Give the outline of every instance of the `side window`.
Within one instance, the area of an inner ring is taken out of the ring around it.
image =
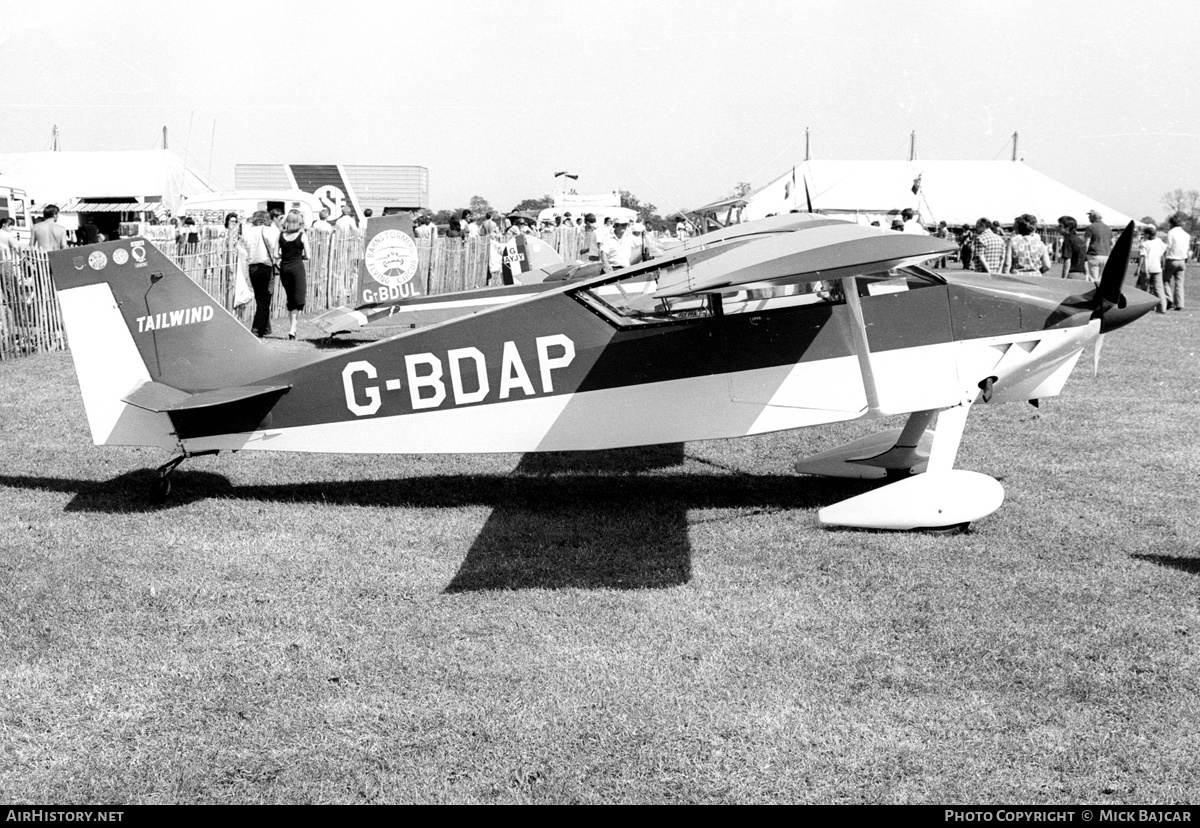
[[[639,269],[627,276],[577,291],[574,296],[613,323],[623,326],[677,323],[713,317],[714,299],[707,294],[665,298],[653,296],[660,288],[675,284],[686,279],[686,263],[676,262],[665,267],[645,269]]]
[[[801,281],[793,284],[725,291],[718,294],[704,294],[662,298],[654,295],[657,291],[687,281],[686,263],[676,262],[665,267],[643,270],[574,292],[575,297],[613,323],[622,326],[675,323],[707,318],[717,315],[754,314],[802,306],[843,304],[845,300],[841,279]],[[862,297],[881,295],[944,284],[940,277],[919,267],[905,267],[856,277],[857,294]]]
[[[859,281],[861,296],[873,296],[907,291],[944,284],[944,280],[933,272],[919,266],[908,266],[868,275]]]
[[[816,280],[806,282],[758,289],[749,289],[721,294],[723,314],[755,313],[805,305],[838,304],[845,302],[840,280]]]

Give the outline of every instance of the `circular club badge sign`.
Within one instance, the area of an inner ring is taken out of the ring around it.
[[[381,284],[391,287],[398,287],[410,281],[415,274],[418,266],[418,251],[414,240],[408,235],[400,230],[390,229],[381,232],[374,236],[367,246],[364,257],[367,270],[371,277]]]

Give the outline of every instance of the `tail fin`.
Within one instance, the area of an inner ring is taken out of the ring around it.
[[[51,252],[49,262],[94,441],[99,444],[175,446],[174,431],[166,415],[131,406],[123,399],[149,382],[190,394],[219,388],[242,386],[285,369],[297,362],[292,355],[267,348],[177,266],[145,239],[137,238]]]
[[[504,249],[502,275],[504,284],[526,284],[544,281],[545,272],[564,261],[551,245],[535,237],[522,234],[507,240]],[[544,271],[531,276],[525,275],[535,271]]]

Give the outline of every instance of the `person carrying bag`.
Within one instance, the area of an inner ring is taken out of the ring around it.
[[[250,224],[239,241],[239,245],[246,253],[247,269],[255,303],[255,311],[251,327],[252,333],[261,338],[271,334],[270,309],[278,264],[279,230],[271,225],[266,211],[257,211],[251,216]]]

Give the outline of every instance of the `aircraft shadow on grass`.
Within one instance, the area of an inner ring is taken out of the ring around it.
[[[140,469],[106,481],[0,475],[0,487],[39,489],[75,494],[64,510],[105,513],[156,512],[212,498],[385,507],[446,508],[485,505],[493,509],[445,591],[550,588],[662,589],[688,582],[691,572],[688,511],[699,508],[742,508],[754,513],[815,509],[873,488],[877,483],[857,480],[798,477],[790,474],[699,474],[683,472],[684,444],[613,450],[526,454],[512,473],[399,478],[391,480],[327,481],[278,485],[233,485],[221,474],[182,468],[175,473],[171,498],[162,505],[149,504],[146,494],[157,473]]]
[[[1178,570],[1192,574],[1200,575],[1200,557],[1189,557],[1172,555],[1142,554],[1138,553],[1130,556],[1135,559]]]

